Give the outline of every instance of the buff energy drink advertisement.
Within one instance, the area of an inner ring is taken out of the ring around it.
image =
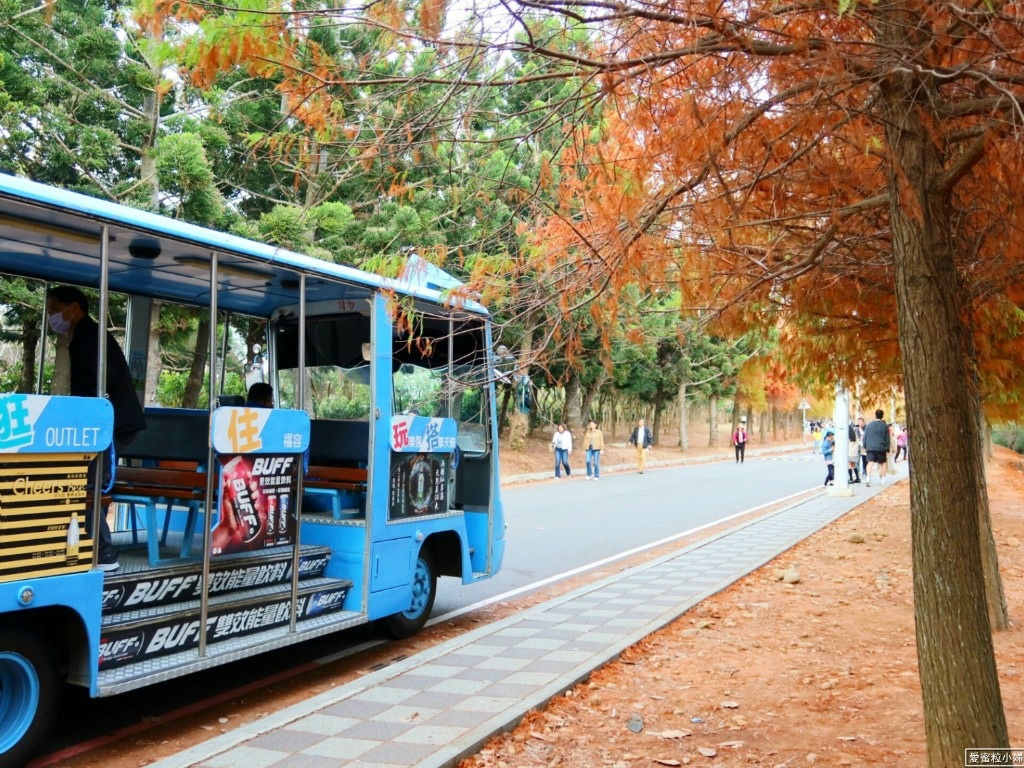
[[[231,454],[217,456],[221,466],[220,499],[220,519],[212,534],[212,557],[294,543],[295,523],[293,508],[301,456],[293,454]]]
[[[99,651],[99,669],[103,670],[195,648],[203,631],[197,610],[190,615],[160,616],[154,620],[141,622],[133,626],[119,626],[105,631],[102,636]],[[207,643],[213,643],[288,625],[291,614],[291,594],[279,594],[259,603],[247,602],[226,603],[210,607],[205,630]],[[297,620],[312,619],[326,613],[341,610],[351,582],[339,582],[329,586],[321,584],[300,587],[296,610]]]

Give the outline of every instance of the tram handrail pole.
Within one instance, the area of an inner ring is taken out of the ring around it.
[[[43,284],[43,305],[42,321],[40,337],[38,348],[35,392],[37,395],[42,394],[44,378],[44,369],[46,357],[48,333],[46,333],[47,321],[45,310],[49,296],[50,286],[48,282]]]
[[[100,292],[97,312],[98,322],[96,396],[106,398],[107,360],[107,318],[109,299],[109,227],[105,225],[101,227],[100,250]],[[90,529],[93,541],[92,556],[92,567],[96,568],[99,562],[100,516],[105,513],[102,503],[104,468],[107,452],[98,452],[96,460],[95,486],[93,492],[93,508],[91,512],[92,518]],[[111,440],[114,436],[112,431]]]
[[[203,658],[206,654],[207,638],[206,628],[209,610],[209,589],[212,535],[211,530],[212,513],[215,496],[214,485],[217,476],[213,440],[209,440],[207,463],[203,536],[202,583],[200,614],[199,657]],[[217,329],[217,315],[218,254],[213,250],[210,260],[210,321],[211,325],[210,342],[210,375],[208,408],[209,412],[208,429],[212,423],[217,387],[216,357],[218,348]]]
[[[449,313],[448,322],[448,328],[447,351],[448,355],[447,376],[447,418],[454,418],[455,383],[454,378],[454,317]]]
[[[304,473],[304,463],[300,455],[297,477],[296,496],[295,502],[292,506],[295,514],[295,519],[291,584],[290,616],[289,633],[295,633],[297,623],[298,588],[299,580],[301,509]],[[299,410],[305,410],[305,378],[306,374],[305,363],[306,339],[306,275],[300,272],[299,281],[299,311],[297,392],[296,403]]]

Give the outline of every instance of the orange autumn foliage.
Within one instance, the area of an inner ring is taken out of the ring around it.
[[[884,121],[871,108],[890,53],[872,37],[873,6],[861,2],[847,15],[805,7],[750,3],[730,11],[719,4],[670,0],[657,20],[624,15],[602,58],[624,63],[613,87],[603,88],[605,129],[598,142],[579,141],[562,159],[561,206],[536,234],[535,243],[550,268],[567,261],[573,267],[562,288],[568,302],[599,284],[610,298],[629,285],[675,285],[683,295],[683,306],[712,315],[736,332],[783,323],[783,345],[798,371],[829,371],[844,378],[898,386],[901,368],[889,216],[892,193],[912,218],[924,215],[904,177],[890,180]],[[951,150],[979,136],[984,138],[985,153],[951,191],[958,213],[957,269],[964,298],[963,323],[971,324],[980,387],[991,416],[1020,416],[1023,390],[1014,372],[1024,367],[1021,302],[1022,213],[1017,201],[1024,198],[1024,160],[1009,104],[988,114],[974,108],[972,85],[949,88],[950,119],[930,128]],[[936,66],[951,72],[1002,50],[1024,50],[1024,30],[1015,11],[988,16],[987,36],[958,37],[955,7],[942,3],[919,5],[937,37]],[[1019,60],[1002,64],[1007,77],[1024,75]]]

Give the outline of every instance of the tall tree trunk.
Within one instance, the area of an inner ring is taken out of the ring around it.
[[[320,200],[318,186],[316,182],[322,164],[320,143],[312,139],[307,146],[308,153],[306,161],[307,174],[306,183],[306,189],[304,199],[304,205],[306,209],[312,208],[319,204]]]
[[[653,419],[651,424],[652,438],[652,444],[656,446],[660,444],[660,436],[663,413],[663,396],[660,391],[655,399]]]
[[[1009,748],[986,604],[978,510],[987,505],[984,486],[978,479],[983,460],[977,420],[969,389],[972,379],[967,362],[966,324],[962,322],[951,226],[955,219],[934,126],[941,122],[928,112],[939,99],[932,76],[909,64],[888,75],[881,88],[882,120],[890,153],[891,224],[900,345],[906,386],[908,425],[914,440],[914,470],[910,476],[913,565],[917,643],[929,765],[935,768],[962,765],[966,748],[983,745],[987,748]],[[877,30],[880,43],[902,51],[917,51],[914,29],[929,29],[927,22],[912,17],[905,4],[896,3]]]
[[[22,393],[34,393],[36,384],[36,357],[38,353],[41,329],[46,323],[45,319],[25,313],[22,322],[22,375],[18,391]]]
[[[688,452],[689,448],[688,433],[689,409],[689,404],[687,394],[687,381],[683,378],[678,385],[677,398],[679,406],[679,423],[680,447],[682,452]]]
[[[511,450],[518,451],[522,449],[530,431],[531,413],[536,414],[539,408],[536,398],[536,393],[531,382],[529,386],[530,409],[527,413],[515,407],[509,418],[509,446]],[[535,328],[532,316],[527,320],[529,329],[520,339],[517,357],[518,365],[517,375],[528,375],[533,359],[533,351]]]
[[[205,376],[206,366],[209,355],[210,335],[210,325],[208,316],[202,316],[199,321],[196,334],[195,350],[191,367],[182,398],[182,408],[197,408]],[[307,399],[307,403],[311,402]]]
[[[514,394],[514,387],[508,383],[504,383],[501,387],[501,399],[500,406],[498,410],[498,424],[499,438],[505,436],[509,422],[509,410]]]
[[[160,318],[162,302],[153,299],[151,303],[151,313],[149,327],[149,339],[147,355],[146,376],[144,395],[144,405],[150,405],[156,403],[156,396],[158,389],[160,375],[162,371],[162,351],[160,332]]]
[[[160,105],[161,101],[155,89],[147,92],[144,97],[143,102],[144,120],[148,128],[146,135],[142,139],[140,150],[140,172],[142,182],[149,186],[150,198],[149,204],[152,211],[159,211],[160,187],[156,164],[156,144],[159,131],[160,117]],[[159,83],[164,78],[160,67],[156,62],[148,62],[155,83]],[[157,44],[160,40],[153,40]]]
[[[581,382],[578,374],[574,370],[569,373],[568,380],[565,386],[565,420],[570,431],[578,431],[581,425],[582,419],[580,403],[580,398]]]
[[[999,568],[998,555],[991,523],[990,509],[987,502],[986,462],[984,459],[978,466],[978,481],[986,503],[978,508],[979,530],[985,588],[989,619],[994,630],[1004,630],[1009,627],[1010,621],[1008,606]],[[975,385],[973,401],[978,427],[978,436],[981,443],[979,447],[981,455],[987,459],[987,422],[982,408],[978,387]]]
[[[992,630],[1006,630],[1010,624],[1009,612],[999,568],[998,555],[991,523],[990,509],[987,504],[978,508],[978,515],[981,556],[987,608]],[[979,468],[979,484],[982,492],[987,496],[987,486],[984,465]]]
[[[709,436],[708,447],[716,447],[718,444],[718,425],[717,402],[717,395],[711,395],[708,402],[709,412],[708,416],[709,432]]]
[[[594,401],[608,377],[607,371],[602,365],[594,382],[589,386],[585,388],[581,403],[581,423],[585,423],[594,417],[592,410]]]

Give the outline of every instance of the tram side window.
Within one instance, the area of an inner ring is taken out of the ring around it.
[[[369,363],[364,356],[364,346],[370,339],[369,317],[359,312],[310,318],[307,322],[305,347],[306,389],[303,399],[305,409],[313,419],[368,421],[373,410]],[[298,326],[294,319],[277,323],[277,357],[279,368],[277,376],[280,402],[285,409],[297,407],[296,383],[298,374]]]
[[[466,319],[451,322],[444,316],[432,316],[425,313],[416,316],[409,326],[416,329],[412,335],[396,335],[393,346],[393,354],[398,367],[393,379],[393,412],[438,417],[450,417],[458,421],[458,444],[464,453],[481,455],[489,451],[488,432],[490,406],[484,326],[480,320]]]
[[[66,393],[69,385],[69,360],[62,350],[60,363],[57,362],[57,347],[68,344],[69,336],[60,337],[50,330],[44,305],[46,291],[42,282],[30,279],[0,275],[0,289],[18,300],[4,306],[4,312],[0,319],[0,335],[4,336],[0,344],[0,393],[49,394]],[[110,292],[106,325],[129,362],[134,383],[141,392],[146,383],[140,380],[141,374],[127,346],[125,336],[127,296]],[[98,320],[98,291],[84,287],[83,292],[88,299],[90,317]],[[39,346],[45,342],[45,355],[41,375],[38,369]]]
[[[459,436],[458,441],[460,449],[467,453],[484,453],[487,449],[487,429],[489,409],[488,395],[489,389],[485,386],[465,387],[457,401],[458,407],[456,411],[459,422]]]
[[[369,365],[346,369],[336,366],[319,366],[306,368],[307,386],[305,401],[306,409],[312,419],[349,420],[369,421],[372,408],[369,381]],[[295,389],[297,374],[296,369],[286,369],[279,372],[279,396],[282,407],[289,408],[296,407],[298,400]]]

